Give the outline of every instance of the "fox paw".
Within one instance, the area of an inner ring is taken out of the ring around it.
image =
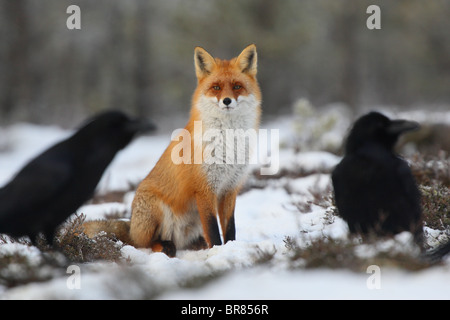
[[[176,255],[176,248],[173,242],[171,241],[156,241],[151,247],[152,251],[156,252],[160,252],[164,253],[168,256],[171,257],[175,257]]]

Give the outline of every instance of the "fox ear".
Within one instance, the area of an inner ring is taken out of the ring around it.
[[[202,78],[210,74],[215,64],[215,61],[213,57],[204,49],[200,47],[196,47],[194,53],[194,58],[196,75],[198,79]]]
[[[250,75],[251,76],[256,76],[257,72],[257,54],[256,47],[253,43],[245,48],[237,58],[236,62],[240,68],[242,72]]]

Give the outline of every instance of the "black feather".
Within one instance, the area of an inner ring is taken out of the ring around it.
[[[338,212],[347,223],[351,233],[383,235],[392,235],[404,231],[409,231],[413,233],[417,242],[422,242],[422,215],[420,193],[408,164],[394,153],[393,149],[398,138],[403,132],[415,129],[420,126],[415,122],[400,120],[391,120],[378,112],[372,112],[363,116],[356,121],[346,141],[345,155],[341,162],[336,166],[332,174],[332,179]]]
[[[56,144],[32,160],[20,170],[12,180],[0,189],[0,233],[5,233],[13,237],[28,236],[33,241],[40,232],[44,233],[48,241],[52,241],[56,228],[88,200],[92,197],[96,187],[104,172],[118,151],[125,147],[139,131],[144,131],[152,129],[151,125],[131,119],[121,112],[117,111],[107,111],[91,119],[70,137]]]

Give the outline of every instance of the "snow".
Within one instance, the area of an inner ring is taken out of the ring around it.
[[[280,168],[292,171],[299,170],[310,173],[302,177],[268,179],[262,188],[253,188],[238,196],[235,215],[237,239],[224,245],[198,251],[180,250],[175,258],[126,245],[121,250],[124,263],[100,262],[80,264],[80,288],[70,288],[71,273],[61,270],[48,281],[31,283],[10,288],[0,287],[0,298],[7,299],[136,299],[145,298],[168,299],[450,299],[450,264],[448,260],[441,265],[414,272],[392,267],[381,267],[380,289],[371,289],[368,283],[371,273],[337,269],[320,268],[316,269],[293,268],[285,242],[286,237],[294,238],[304,245],[310,240],[325,237],[336,239],[346,239],[348,230],[344,221],[338,217],[329,218],[326,206],[315,203],[313,192],[330,190],[330,172],[340,159],[336,155],[321,151],[294,152],[292,148],[287,147],[280,150]],[[135,185],[148,174],[170,141],[170,135],[151,135],[138,138],[118,154],[105,173],[98,187],[100,193],[115,190],[127,190],[130,185]],[[0,186],[6,183],[27,161],[50,145],[68,136],[71,132],[55,127],[44,127],[21,123],[0,129],[3,137],[0,142]],[[87,219],[100,219],[115,211],[129,211],[134,192],[125,193],[124,202],[118,202],[84,205],[77,212],[86,214]],[[0,244],[0,256],[19,252],[37,266],[44,258],[37,248],[17,243]],[[393,243],[384,244],[402,250],[405,235],[401,234]],[[283,125],[280,135],[281,139],[288,136],[289,126]],[[308,210],[298,210],[297,203],[308,203]],[[370,253],[371,248],[361,246],[361,255]],[[12,273],[17,266],[12,264],[7,267]],[[430,229],[428,233],[438,237],[438,233]],[[265,124],[267,128],[280,122]],[[268,263],[262,262],[269,255]]]
[[[248,269],[233,273],[207,286],[200,291],[191,289],[179,291],[171,294],[163,295],[160,299],[210,299],[233,300],[248,299],[263,300],[280,299],[284,300],[301,299],[425,299],[450,299],[450,293],[444,291],[450,287],[450,280],[437,269],[432,269],[425,272],[407,273],[397,270],[383,270],[380,289],[368,289],[367,280],[370,275],[366,273],[356,274],[350,271],[341,270],[333,271],[325,269],[307,271],[303,270],[269,270],[265,268],[258,267],[253,269]]]

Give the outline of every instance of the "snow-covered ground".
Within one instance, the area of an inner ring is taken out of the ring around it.
[[[290,257],[290,253],[285,243],[286,237],[291,237],[304,246],[308,241],[322,237],[330,237],[334,239],[347,239],[347,226],[338,216],[331,219],[326,207],[314,203],[314,193],[330,190],[330,171],[340,158],[327,152],[315,151],[294,152],[287,143],[279,152],[280,168],[295,169],[313,173],[300,177],[284,177],[266,180],[263,186],[252,188],[238,197],[235,215],[237,240],[205,250],[195,251],[178,251],[176,258],[169,258],[161,253],[153,253],[149,250],[125,246],[121,250],[125,263],[99,262],[79,264],[79,273],[73,273],[63,270],[49,280],[8,288],[0,286],[0,298],[7,299],[122,299],[148,298],[167,299],[450,299],[450,259],[438,266],[414,272],[395,267],[381,267],[377,284],[374,289],[372,281],[374,274],[369,271],[356,272],[344,269],[318,268],[314,269],[294,268]],[[56,127],[44,127],[27,124],[16,124],[0,130],[0,186],[6,183],[28,160],[47,147],[71,133]],[[119,153],[106,172],[98,188],[100,192],[125,189],[131,184],[136,184],[145,176],[156,162],[170,140],[170,135],[141,136]],[[133,195],[132,191],[127,193],[121,203],[88,204],[77,210],[89,219],[97,219],[114,210],[129,210]],[[0,256],[19,251],[38,264],[43,257],[37,248],[17,243],[0,244]],[[284,141],[291,136],[292,122],[288,117],[264,125],[263,127],[280,129],[280,140]],[[395,242],[399,248],[407,236],[401,234]],[[308,210],[298,210],[297,203],[308,204]],[[73,275],[79,275],[79,283],[73,282]],[[271,256],[266,263],[262,262],[265,256]],[[11,265],[5,268],[15,268]]]

